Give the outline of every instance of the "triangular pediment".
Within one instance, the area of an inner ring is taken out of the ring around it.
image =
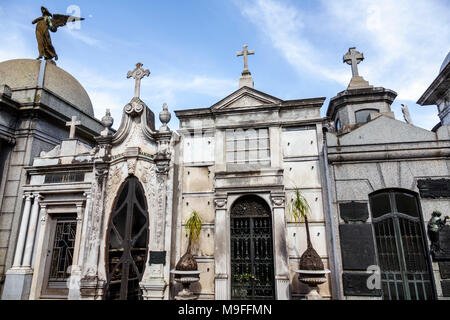
[[[263,105],[278,104],[282,102],[282,100],[249,87],[242,87],[210,107],[214,111],[228,109],[235,109],[245,107],[250,107]]]
[[[425,141],[432,141],[436,139],[436,135],[434,132],[385,116],[381,116],[346,134],[339,137],[339,146],[350,145],[375,144],[398,143],[416,142]]]

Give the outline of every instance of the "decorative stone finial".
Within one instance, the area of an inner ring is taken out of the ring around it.
[[[150,70],[148,69],[145,70],[142,68],[143,64],[139,62],[136,64],[136,68],[132,71],[128,71],[127,76],[127,78],[133,77],[135,80],[135,91],[134,96],[135,98],[139,98],[140,94],[140,85],[141,79],[145,76],[149,76],[150,74]]]
[[[101,121],[102,125],[106,128],[101,132],[101,136],[108,136],[112,134],[112,132],[111,128],[114,122],[114,120],[112,116],[111,115],[110,110],[108,107],[106,110],[105,116],[102,117]]]
[[[351,65],[352,73],[352,78],[349,85],[347,89],[371,88],[369,84],[363,77],[359,76],[358,70],[358,66],[357,66],[360,62],[364,60],[364,55],[358,51],[357,52],[355,47],[351,47],[348,51],[343,57],[343,62]]]
[[[167,103],[164,103],[162,107],[163,109],[159,114],[159,118],[162,124],[159,130],[160,131],[168,131],[169,129],[167,125],[171,118],[171,114],[168,110],[168,106]]]

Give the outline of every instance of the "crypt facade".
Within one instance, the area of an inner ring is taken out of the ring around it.
[[[326,299],[447,299],[449,285],[448,226],[441,228],[441,252],[432,252],[427,234],[427,224],[434,210],[449,216],[449,126],[443,121],[433,132],[414,126],[405,105],[405,122],[396,120],[390,108],[396,97],[395,91],[372,86],[358,74],[358,64],[365,58],[352,47],[343,59],[352,66],[352,77],[348,88],[330,100],[326,118],[319,115],[325,97],[290,100],[281,99],[255,89],[247,58],[255,52],[243,46],[244,67],[238,89],[210,107],[174,111],[180,122],[179,130],[173,132],[167,125],[171,116],[165,103],[159,113],[161,128],[155,128],[154,112],[140,99],[140,83],[151,73],[139,63],[126,75],[135,81],[134,97],[124,107],[119,128],[115,132],[109,110],[100,121],[84,110],[79,99],[69,104],[73,108],[54,113],[61,119],[53,120],[64,134],[30,153],[19,163],[14,152],[25,152],[14,139],[18,132],[43,139],[36,125],[27,131],[2,127],[2,208],[0,222],[8,227],[8,236],[2,238],[5,280],[2,286],[2,299],[173,299],[181,288],[170,273],[187,249],[186,221],[194,210],[200,215],[203,225],[198,244],[194,246],[194,255],[201,273],[200,281],[190,286],[198,299],[305,299],[309,290],[296,273],[301,255],[307,248],[305,223],[293,221],[289,208],[298,187],[310,205],[309,230],[312,244],[329,273],[324,284],[319,285],[320,295]],[[11,123],[3,113],[31,106],[37,110],[32,119],[36,123],[48,118],[38,111],[45,108],[36,97],[45,97],[46,82],[38,82],[24,88],[35,91],[30,103],[21,99],[24,86],[14,84],[16,71],[41,80],[41,72],[24,69],[21,62],[0,62],[0,85],[3,84],[1,121]],[[447,63],[428,90],[427,104],[437,103],[443,120],[447,104],[442,89],[448,81]],[[368,269],[379,266],[380,288],[368,288]],[[59,102],[63,93],[68,97],[85,97],[75,89],[62,87],[59,94],[44,101]],[[24,60],[23,65],[35,63],[42,69],[63,70],[44,61]],[[257,280],[243,283],[242,275],[252,275]],[[3,144],[12,144],[8,152],[3,152]],[[5,191],[13,183],[17,191]],[[47,106],[54,111],[59,104]]]

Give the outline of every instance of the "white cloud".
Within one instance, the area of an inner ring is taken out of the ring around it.
[[[330,42],[346,48],[353,46],[365,53],[366,59],[361,67],[365,72],[360,72],[371,84],[392,89],[398,93],[398,99],[415,102],[437,75],[441,63],[449,49],[450,21],[448,14],[450,7],[448,2],[433,0],[380,0],[376,1],[366,0],[321,1],[319,10],[315,11],[291,4],[286,1],[262,0],[255,0],[243,6],[240,4],[242,14],[252,22],[299,74],[307,72],[309,76],[336,82],[344,86],[348,84],[350,73],[342,73],[342,66],[336,65],[336,59],[329,59],[325,53],[330,50]],[[431,128],[430,123],[434,121],[436,110],[431,110],[427,128]],[[315,28],[315,33],[310,33],[306,26]]]
[[[96,47],[101,49],[105,49],[105,45],[102,42],[95,38],[91,36],[85,35],[87,34],[82,33],[80,29],[65,27],[61,27],[63,28],[58,28],[58,30],[63,30],[65,34],[69,35],[75,39],[79,40],[86,44],[90,46]]]
[[[301,20],[305,13],[290,5],[270,0],[256,0],[250,5],[244,5],[241,13],[257,26],[270,40],[272,44],[299,73],[303,73],[306,71],[324,78],[335,81],[344,85],[348,80],[348,76],[344,75],[332,66],[325,66],[322,51],[312,45],[304,31],[304,25]]]

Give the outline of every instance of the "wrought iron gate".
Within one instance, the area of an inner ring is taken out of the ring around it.
[[[263,199],[255,196],[244,196],[236,201],[231,210],[231,267],[232,279],[231,283],[232,291],[232,299],[275,299],[274,284],[273,242],[272,233],[272,221],[270,209]]]
[[[147,258],[148,244],[148,220],[147,205],[143,189],[141,185],[136,177],[130,177],[125,181],[118,194],[112,213],[108,232],[107,263],[107,279],[105,299],[112,300],[134,300],[141,299],[142,294],[139,285]]]
[[[375,194],[370,199],[378,256],[381,272],[381,279],[384,299],[391,300],[426,300],[435,298],[429,261],[426,250],[422,226],[422,221],[417,199],[414,195],[398,191],[392,191]]]

